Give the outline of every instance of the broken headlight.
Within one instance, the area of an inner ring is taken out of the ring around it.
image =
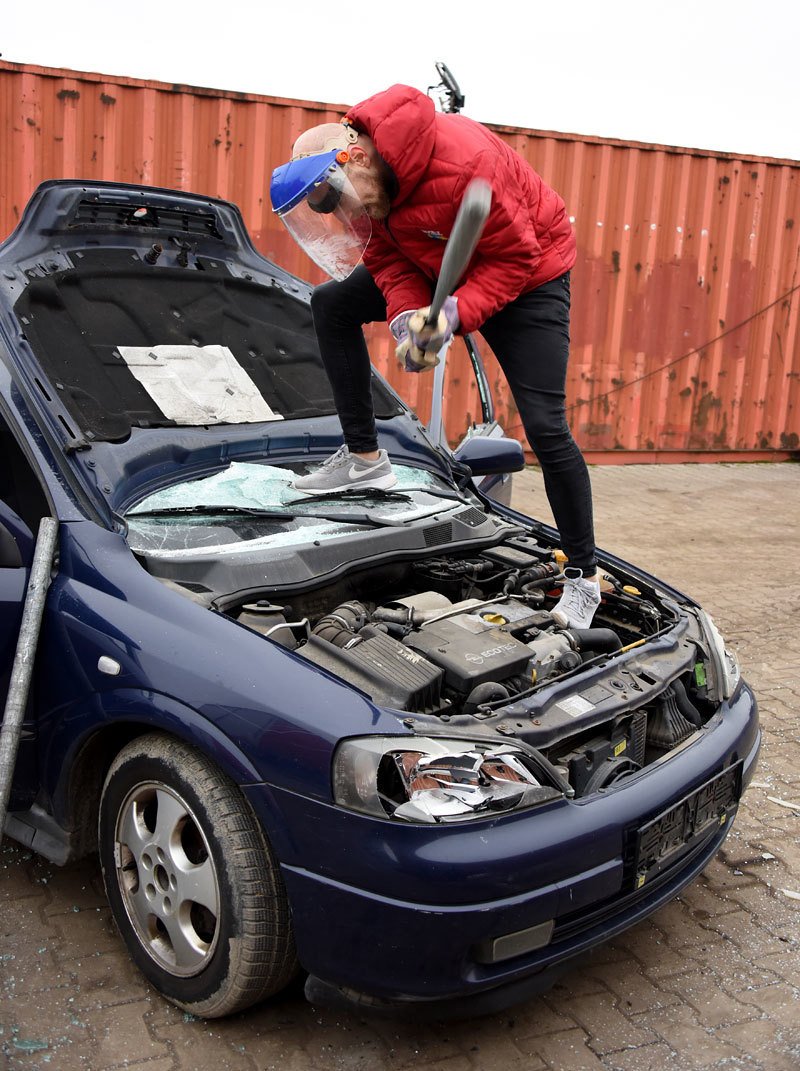
[[[740,670],[736,656],[726,649],[724,640],[711,617],[706,611],[698,608],[696,614],[709,649],[710,663],[707,667],[708,679],[708,697],[713,702],[720,702],[732,697],[740,678]]]
[[[534,768],[529,756],[521,749],[513,745],[446,739],[395,737],[366,737],[345,741],[340,745],[334,758],[333,785],[335,802],[343,807],[379,817],[426,823],[461,821],[519,809],[560,796],[561,792],[548,784]]]

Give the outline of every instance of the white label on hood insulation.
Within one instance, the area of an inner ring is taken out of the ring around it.
[[[140,382],[167,419],[173,420],[180,425],[230,424],[278,420],[284,417],[275,413],[263,398],[250,377],[227,346],[160,345],[152,347],[117,346],[118,350],[136,379]]]

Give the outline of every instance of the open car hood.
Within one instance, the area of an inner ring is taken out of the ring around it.
[[[168,484],[176,469],[209,473],[233,459],[246,460],[322,452],[341,440],[330,386],[320,358],[309,305],[311,287],[263,258],[254,248],[237,207],[227,202],[174,191],[108,183],[83,183],[67,180],[46,182],[33,195],[15,232],[0,248],[0,348],[28,408],[73,482],[77,479],[100,515],[123,511],[145,486]],[[388,385],[376,375],[372,383],[376,414],[397,455],[443,470],[447,464]]]

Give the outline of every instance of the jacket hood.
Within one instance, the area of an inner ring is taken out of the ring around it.
[[[432,100],[415,88],[399,84],[376,94],[357,105],[348,112],[347,118],[357,130],[367,134],[373,142],[379,154],[392,170],[398,182],[398,193],[391,201],[395,206],[406,200],[421,179],[428,166],[435,145],[435,107]],[[414,137],[409,137],[409,128],[414,131]]]

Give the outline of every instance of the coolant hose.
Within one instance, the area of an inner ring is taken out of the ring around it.
[[[578,651],[596,651],[604,653],[618,650],[623,646],[619,637],[612,629],[597,627],[584,629],[569,629],[565,630],[567,636]]]
[[[414,616],[414,612],[410,607],[399,609],[385,607],[381,607],[376,609],[373,615],[374,619],[378,621],[385,622],[397,625],[410,625]]]
[[[530,581],[521,585],[518,590],[520,595],[530,595],[540,593],[543,589],[553,587],[553,577],[547,577],[537,580]]]

